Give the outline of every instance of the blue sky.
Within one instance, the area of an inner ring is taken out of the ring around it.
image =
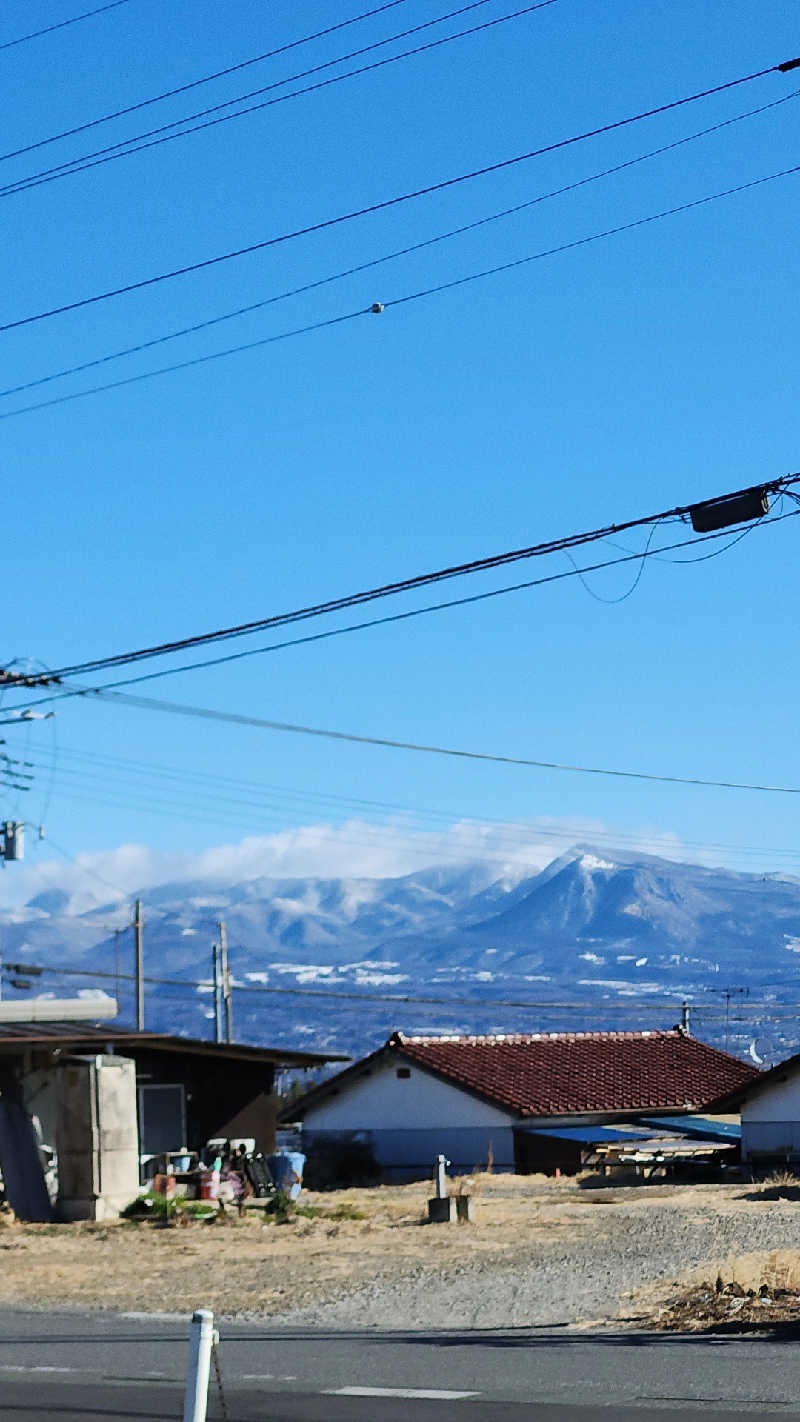
[[[800,163],[800,109],[797,98],[616,175],[368,272],[34,393],[0,398],[0,411],[386,302],[387,311],[173,375],[3,420],[5,660],[55,666],[266,615],[417,572],[727,491],[798,468],[797,226],[800,174],[408,306],[388,304],[405,294],[618,225]],[[4,323],[333,216],[776,64],[800,51],[791,7],[765,1],[560,0],[546,9],[364,75],[88,172],[3,198]],[[271,719],[546,760],[800,786],[796,732],[796,522],[753,531],[726,555],[686,567],[651,560],[630,599],[600,603],[575,580],[153,684],[149,694]],[[8,750],[36,763],[32,792],[4,801],[4,812],[46,821],[50,838],[32,853],[107,851],[131,842],[183,854],[310,823],[391,825],[392,843],[464,817],[515,825],[508,842],[550,826],[554,847],[591,830],[653,847],[659,837],[758,871],[800,867],[798,798],[673,787],[440,759],[82,702],[63,702],[54,720],[6,733]],[[3,389],[285,291],[536,197],[794,92],[800,74],[774,75],[545,158],[290,243],[3,335]],[[1,52],[8,149],[16,148],[358,14],[358,5],[230,3],[134,0],[101,16]],[[407,0],[385,14],[117,122],[3,163],[7,182],[271,82],[445,13],[430,0]],[[0,42],[80,11],[79,3],[7,4]],[[507,13],[497,0],[377,54],[388,54]],[[590,577],[602,597],[624,593],[634,575],[629,566]],[[475,592],[515,580],[506,573],[477,576],[453,591]],[[563,558],[529,572],[563,571]]]

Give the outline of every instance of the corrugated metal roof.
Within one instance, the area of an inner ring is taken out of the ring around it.
[[[69,1022],[39,1023],[0,1023],[0,1054],[8,1055],[26,1048],[40,1047],[44,1048],[101,1049],[107,1044],[116,1047],[132,1049],[137,1047],[187,1055],[201,1055],[217,1059],[259,1062],[266,1064],[304,1067],[349,1060],[342,1054],[300,1052],[279,1047],[266,1047],[243,1043],[221,1043],[161,1033],[143,1032],[118,1027],[94,1026]]]

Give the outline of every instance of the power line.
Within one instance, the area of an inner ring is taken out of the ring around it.
[[[709,788],[795,795],[800,794],[800,787],[677,776],[607,767],[585,766],[405,741],[258,718],[238,713],[137,696],[108,688],[66,688],[54,697],[42,698],[36,704],[48,700],[79,696],[145,709],[287,733],[299,734],[351,743],[473,760],[572,773],[611,776],[617,778]],[[798,516],[799,511],[783,518]]]
[[[335,317],[321,320],[298,328],[210,355],[188,360],[180,363],[67,395],[58,396],[26,406],[3,412],[0,419],[5,419],[70,402],[88,396],[119,388],[159,376],[172,373],[211,361],[299,336],[347,323],[363,315],[369,314],[370,308],[365,308]]]
[[[49,836],[48,843],[68,862],[86,875],[93,878],[125,899],[132,897],[118,885],[112,883],[95,870],[80,862],[72,855]]]
[[[335,827],[336,846],[403,848],[405,854],[429,863],[463,864],[469,857],[504,866],[544,843],[550,848],[560,843],[578,856],[584,846],[626,856],[630,845],[649,855],[675,860],[676,845],[674,836],[647,834],[644,850],[641,836],[590,828],[585,823],[575,826],[566,821],[542,825],[513,821],[497,824],[451,812],[449,816],[432,810],[402,811],[402,821],[388,809],[358,813]],[[316,808],[286,804],[284,794],[276,799],[228,795],[192,787],[165,792],[156,783],[139,792],[109,775],[65,768],[56,777],[59,798],[82,804],[92,803],[117,809],[128,808],[196,824],[198,812],[213,813],[214,824],[237,832],[261,836],[284,832],[291,820],[301,829],[320,822],[314,815]],[[700,842],[680,838],[680,853],[690,850],[756,860],[760,866],[768,855],[791,861],[800,858],[798,850],[760,846]],[[530,862],[530,872],[537,872],[540,865]],[[120,887],[108,884],[126,897]],[[91,793],[97,784],[101,793]]]
[[[291,50],[323,38],[347,27],[373,17],[407,2],[407,0],[386,0],[386,3],[263,53],[194,80],[129,105],[0,155],[0,162],[15,158],[138,111],[152,105],[283,54]],[[119,5],[129,0],[116,0]],[[110,4],[102,8],[115,8]]]
[[[696,787],[791,795],[800,795],[800,786],[753,783],[671,775],[614,768],[571,764],[378,737],[369,736],[254,717],[241,714],[112,692],[100,692],[100,699],[117,701],[122,704],[169,713],[321,738],[407,751],[562,772],[593,775]]]
[[[772,73],[783,73],[800,66],[800,57],[714,86],[681,98],[528,151],[390,198],[384,199],[327,219],[237,249],[176,268],[0,325],[0,331],[11,330],[155,285],[307,235],[453,187],[468,181],[504,170],[516,165],[681,107],[752,81]]]
[[[643,836],[588,828],[585,822],[571,824],[560,817],[557,825],[540,826],[526,821],[490,822],[467,811],[426,807],[368,799],[234,777],[60,746],[38,752],[40,759],[29,762],[35,769],[102,780],[105,785],[129,776],[139,782],[149,777],[159,788],[175,784],[179,793],[199,794],[206,805],[227,804],[256,809],[271,808],[307,821],[310,814],[328,811],[377,814],[388,817],[387,830],[396,838],[399,814],[426,828],[411,833],[442,834],[457,825],[458,831],[479,835],[490,830],[493,845],[520,847],[538,839],[607,844],[617,849],[630,843],[640,850]],[[680,840],[681,848],[759,856],[774,855],[797,860],[800,850],[793,849],[701,841]],[[674,837],[664,835],[662,848],[667,857],[676,850]],[[60,765],[63,760],[77,762],[76,768]],[[647,834],[647,841],[650,845],[658,836]],[[145,791],[152,805],[153,789]]]
[[[580,568],[573,564],[571,569],[476,594],[456,598],[393,614],[282,641],[265,646],[169,668],[108,684],[101,688],[76,688],[67,694],[75,696],[94,691],[112,691],[123,687],[140,684],[189,671],[206,669],[235,662],[247,658],[316,643],[352,633],[407,621],[436,612],[466,606],[576,577],[582,580],[584,575],[644,559],[657,558],[659,554],[725,537],[727,530],[603,561]],[[768,524],[775,524],[797,516],[798,511],[762,519],[746,531]],[[704,561],[714,554],[693,559],[675,560],[680,566]],[[718,553],[724,552],[741,540],[740,536],[732,538]]]
[[[671,142],[562,186],[447,231],[299,286],[176,330],[0,391],[0,398],[23,392],[152,348],[182,337],[195,334],[230,320],[312,291],[460,236],[611,176],[752,117],[758,116],[794,100],[800,95],[800,89],[778,99],[738,114]],[[77,392],[76,399],[88,392]]]
[[[691,540],[685,540],[639,554],[632,554],[510,586],[417,609],[261,648],[129,678],[100,687],[67,686],[32,703],[33,707],[78,697],[125,704],[144,709],[167,711],[267,729],[326,735],[338,740],[433,752],[437,748],[337,732],[317,731],[292,724],[271,722],[228,712],[186,706],[125,694],[118,689],[182,672],[216,665],[259,654],[316,641],[354,631],[404,620],[434,611],[472,603],[628,562],[657,556],[661,553],[726,536],[724,530]],[[688,783],[720,788],[782,789],[782,787],[743,786],[690,779]],[[799,510],[759,522],[771,525],[799,515]],[[507,760],[509,758],[453,751],[467,758]],[[640,773],[635,778],[650,778]],[[792,788],[785,793],[795,793]]]
[[[680,1007],[686,998],[684,993],[660,1002],[623,1002],[600,999],[590,1001],[465,998],[418,994],[363,992],[344,989],[319,989],[293,986],[287,987],[233,981],[232,988],[235,992],[260,995],[293,996],[340,1000],[454,1007],[507,1008],[531,1010],[619,1012],[629,1015],[644,1011],[666,1012]],[[101,970],[75,969],[36,964],[46,973],[55,975],[134,982],[135,975]],[[145,975],[143,981],[148,985],[208,990],[212,987],[211,979],[177,978]],[[800,1004],[751,1001],[737,1006],[737,1012],[747,1009],[757,1011],[796,1007]],[[689,1004],[693,1010],[701,1011],[704,1016],[725,1015],[724,1007],[715,1008],[690,999]],[[242,951],[242,945],[236,945],[238,951]]]
[[[110,0],[110,2],[99,7],[46,27],[17,37],[11,40],[0,42],[0,51],[8,49],[29,41],[68,27],[111,10],[129,2],[129,0]]]
[[[541,843],[560,843],[573,847],[588,839],[593,847],[598,844],[618,846],[620,841],[637,841],[635,836],[587,833],[586,827],[566,829],[506,825],[492,826],[483,821],[438,822],[434,812],[424,811],[399,821],[396,812],[361,810],[336,827],[335,844],[394,848],[402,846],[415,857],[442,862],[462,862],[470,856],[501,864]],[[154,783],[137,788],[107,773],[69,767],[59,770],[56,783],[61,798],[146,811],[196,824],[198,813],[212,814],[215,827],[227,825],[238,832],[263,835],[269,831],[265,819],[274,819],[274,833],[287,829],[287,821],[295,821],[301,828],[320,823],[318,808],[281,803],[285,798],[227,795],[193,786],[160,786]],[[743,851],[764,857],[766,850]],[[675,843],[665,845],[667,857]],[[100,793],[91,793],[99,785]]]
[[[95,151],[12,182],[0,189],[0,197],[10,196],[105,164],[250,114],[368,73],[484,31],[554,4],[559,0],[542,0],[483,23],[329,78],[237,111],[214,118],[177,132],[171,131],[186,123],[285,85],[429,28],[486,4],[490,0],[473,0],[459,9],[296,74],[245,94]]]
[[[470,273],[465,276],[422,289],[385,303],[386,308],[410,303],[524,266],[532,261],[591,244],[596,241],[630,231],[660,220],[701,207],[713,202],[748,191],[765,184],[800,172],[800,164],[790,167],[655,213],[602,231],[579,240],[565,243],[545,251]]]
[[[0,413],[0,421],[73,402],[77,400],[207,364],[233,355],[245,353],[300,336],[347,323],[371,314],[380,314],[393,307],[407,304],[522,267],[532,262],[559,255],[694,209],[800,172],[800,164],[726,189],[547,249],[395,298],[242,344],[78,391],[50,398]],[[297,295],[318,283],[286,293],[287,297]],[[0,326],[1,331],[9,328]]]
[[[445,567],[432,572],[415,575],[363,591],[327,600],[285,613],[275,614],[245,623],[109,656],[57,668],[41,680],[48,682],[129,665],[195,647],[208,645],[269,629],[293,624],[465,576],[588,545],[622,532],[658,523],[687,519],[694,511],[754,492],[747,489],[625,521]],[[800,472],[763,483],[762,492],[775,494],[800,481]],[[22,681],[29,684],[31,679],[5,670],[1,679],[7,686]],[[646,549],[644,553],[615,558],[610,563],[618,564],[665,551]],[[781,517],[796,517],[799,510]],[[573,575],[587,570],[573,569]],[[686,540],[692,545],[701,540]]]

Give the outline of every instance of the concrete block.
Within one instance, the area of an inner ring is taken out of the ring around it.
[[[458,1219],[457,1201],[456,1197],[449,1196],[444,1198],[430,1198],[428,1202],[428,1222],[454,1222]]]
[[[468,1195],[460,1195],[455,1197],[457,1208],[457,1217],[459,1222],[466,1222],[473,1223],[475,1218],[474,1202],[472,1197]]]

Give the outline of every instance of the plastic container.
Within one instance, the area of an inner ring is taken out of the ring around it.
[[[297,1199],[302,1189],[303,1170],[306,1158],[303,1153],[283,1151],[267,1156],[267,1164],[276,1189],[288,1194],[292,1200]]]
[[[220,1174],[219,1170],[215,1169],[205,1169],[200,1171],[199,1188],[199,1200],[217,1200],[219,1194]]]

